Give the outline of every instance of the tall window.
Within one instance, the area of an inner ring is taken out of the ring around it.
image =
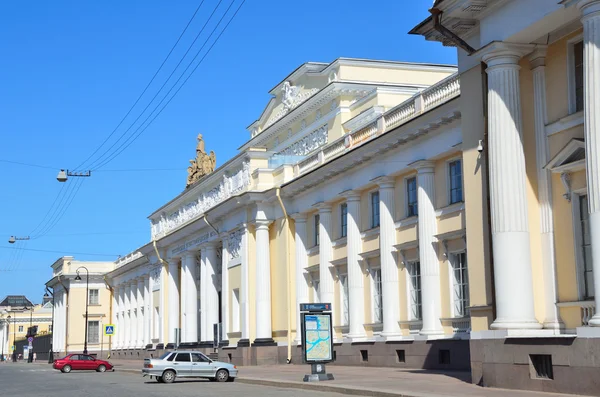
[[[371,228],[379,227],[380,225],[380,216],[379,191],[371,193]]]
[[[88,304],[91,305],[98,305],[99,303],[99,290],[97,289],[89,289],[88,300]]]
[[[579,196],[580,228],[581,234],[580,245],[581,255],[583,262],[582,267],[584,284],[584,299],[592,299],[595,295],[593,277],[592,258],[591,239],[588,206],[588,196],[586,195]]]
[[[451,262],[453,273],[453,290],[454,312],[454,317],[464,317],[469,315],[469,297],[468,274],[466,259],[466,253],[459,253],[451,256]]]
[[[100,333],[100,326],[99,321],[89,321],[88,324],[88,343],[91,344],[95,344],[99,343],[100,337],[99,339]]]
[[[236,332],[240,331],[240,302],[239,289],[233,289],[232,310],[232,331]]]
[[[349,310],[348,279],[347,275],[339,275],[340,287],[342,307],[342,315],[341,319],[342,325],[349,325]]]
[[[373,323],[382,323],[383,319],[382,295],[381,274],[381,268],[371,270],[372,285],[373,313]]]
[[[318,279],[314,279],[312,283],[313,285],[313,297],[314,303],[321,303],[320,294],[320,282]]]
[[[574,44],[573,47],[573,61],[574,78],[573,80],[575,84],[574,90],[575,102],[575,112],[583,110],[584,102],[584,94],[583,96],[584,88],[584,45],[583,40],[579,42]]]
[[[407,179],[406,183],[407,193],[407,217],[415,216],[418,215],[418,206],[417,181],[416,177],[412,177],[414,178]]]
[[[450,200],[450,204],[452,204],[463,201],[462,173],[461,160],[456,160],[449,163]]]
[[[348,204],[344,203],[340,205],[341,220],[340,218],[341,223],[340,234],[341,237],[346,237],[347,235],[347,226],[348,210],[347,205]]]
[[[320,233],[320,215],[318,214],[314,216],[314,244],[315,246],[319,245]]]
[[[410,297],[411,299],[410,304],[411,316],[411,320],[422,320],[422,308],[421,287],[421,283],[420,262],[416,261],[408,263],[408,268],[410,283]]]
[[[18,332],[20,333],[24,332],[24,326],[18,326]]]

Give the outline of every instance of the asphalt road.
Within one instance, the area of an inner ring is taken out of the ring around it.
[[[112,372],[100,373],[85,371],[73,371],[67,375],[52,369],[49,364],[38,364],[16,363],[0,363],[0,396],[48,397],[52,396],[67,397],[92,396],[97,397],[121,397],[138,396],[142,397],[203,396],[227,397],[232,396],[255,397],[338,397],[342,395],[335,393],[328,393],[245,384],[237,382],[229,383],[215,383],[199,379],[176,381],[173,385],[161,384],[137,374],[121,372]]]

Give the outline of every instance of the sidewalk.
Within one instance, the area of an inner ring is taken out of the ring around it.
[[[302,382],[303,376],[310,371],[310,367],[306,365],[275,365],[273,366],[256,366],[238,367],[240,372],[236,382],[281,387],[307,389],[321,391],[341,393],[345,395],[355,395],[383,397],[431,397],[454,396],[511,397],[548,397],[573,396],[564,394],[521,391],[480,387],[468,383],[469,374],[465,372],[434,372],[430,371],[390,368],[359,367],[339,366],[331,365],[327,367],[328,371],[334,375],[335,380],[323,382]],[[142,360],[112,360],[116,370],[141,374]]]

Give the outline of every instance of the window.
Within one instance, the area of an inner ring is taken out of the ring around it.
[[[418,203],[417,184],[417,180],[415,176],[406,180],[406,184],[407,194],[406,198],[407,200],[407,212],[406,216],[409,217],[418,215]]]
[[[373,192],[371,195],[371,228],[375,228],[380,226],[380,217],[379,192],[377,191],[378,192]]]
[[[371,270],[372,287],[373,307],[373,323],[382,323],[383,319],[382,295],[381,274],[381,268]]]
[[[189,362],[191,361],[190,357],[190,353],[178,353],[175,359],[175,362]]]
[[[240,331],[240,293],[239,289],[233,289],[232,310],[232,329],[235,333]]]
[[[100,330],[100,326],[99,321],[89,321],[88,324],[88,343],[91,344],[95,344],[99,343]]]
[[[18,332],[20,333],[24,332],[24,326],[18,326]]]
[[[192,357],[192,362],[208,362],[210,361],[209,358],[204,355],[200,353],[191,353]]]
[[[454,313],[454,317],[464,317],[469,315],[469,297],[468,276],[468,272],[466,260],[466,253],[461,253],[451,255],[451,262],[453,278],[453,293]]]
[[[314,246],[318,246],[319,245],[320,235],[320,215],[318,214],[314,216]]]
[[[347,228],[348,210],[347,205],[348,204],[344,203],[340,205],[341,220],[340,237],[343,237],[342,238],[347,236]]]
[[[588,207],[588,195],[578,195],[579,203],[579,208],[580,236],[579,242],[582,261],[581,271],[583,272],[583,295],[584,299],[591,299],[595,296],[593,274],[591,238]]]
[[[347,274],[339,275],[341,297],[340,301],[342,302],[342,315],[341,319],[342,325],[346,326],[349,325],[349,307],[348,282],[348,278]]]
[[[583,40],[579,42],[574,44],[573,47],[573,58],[574,66],[573,64],[574,78],[574,90],[575,108],[575,112],[583,110],[584,104],[584,97],[583,93],[584,89],[584,45]]]
[[[314,279],[312,283],[313,285],[313,298],[314,302],[312,303],[320,303],[320,282],[318,279]]]
[[[176,355],[177,354],[172,354],[167,358],[167,362],[168,361],[172,362],[174,359]]]
[[[462,167],[461,160],[456,160],[449,163],[449,182],[450,204],[458,203],[463,201],[462,175]]]
[[[410,283],[410,308],[411,320],[422,320],[422,308],[421,285],[420,262],[416,261],[408,263],[408,268]]]
[[[89,290],[88,299],[88,304],[91,305],[98,305],[99,303],[99,290],[97,289],[91,289]]]

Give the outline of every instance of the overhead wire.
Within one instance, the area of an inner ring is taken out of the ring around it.
[[[111,154],[108,154],[126,135],[135,125],[148,109],[163,90],[193,47],[204,31],[223,1],[224,0],[219,0],[208,18],[186,51],[177,64],[173,69],[165,81],[138,116],[112,145],[107,150],[102,153],[99,158],[93,161],[88,168],[93,169],[97,169],[101,167],[97,164],[104,164],[104,157],[107,153],[110,159]],[[131,137],[130,135],[121,146],[127,142]],[[178,83],[180,79],[178,79],[174,86]],[[206,43],[206,40],[203,45],[202,49]],[[115,151],[119,150],[118,146]],[[197,57],[197,53],[195,58]]]
[[[176,96],[198,68],[229,26],[239,12],[246,0],[242,0],[240,4],[230,19],[209,48],[187,77],[171,97],[145,127],[141,128],[152,115],[180,80],[197,56],[192,61],[188,67],[169,91],[149,116],[142,123],[134,133],[138,132],[137,135],[132,135],[133,139],[124,146],[118,151],[116,152],[109,158],[97,166],[95,168],[99,168],[107,164],[129,147],[153,122],[164,110]],[[228,9],[223,16],[205,43],[210,39],[233,4],[234,4],[235,0],[233,0]]]
[[[64,254],[67,252],[71,255],[84,255],[93,256],[114,257],[118,257],[121,255],[119,254],[94,253],[82,252],[73,252],[69,250],[61,250],[63,251],[57,250],[48,250],[28,248],[22,248],[22,250],[27,251],[40,252],[44,252]],[[0,249],[17,249],[13,247],[4,246],[0,246]]]
[[[84,182],[82,178],[73,183],[73,187],[69,193],[68,197],[63,202],[62,207],[56,207],[59,208],[55,215],[48,223],[45,227],[34,236],[31,238],[39,238],[46,235],[50,231],[54,228],[63,217],[70,206],[71,205]]]
[[[119,128],[125,120],[130,114],[154,81],[173,52],[186,32],[188,28],[192,22],[195,18],[198,12],[205,1],[206,0],[202,0],[196,9],[183,30],[176,41],[171,48],[167,55],[146,86],[142,92],[138,97],[134,103],[112,132],[105,139],[100,146],[97,147],[92,154],[76,167],[74,169],[80,169],[88,161],[103,147]]]

